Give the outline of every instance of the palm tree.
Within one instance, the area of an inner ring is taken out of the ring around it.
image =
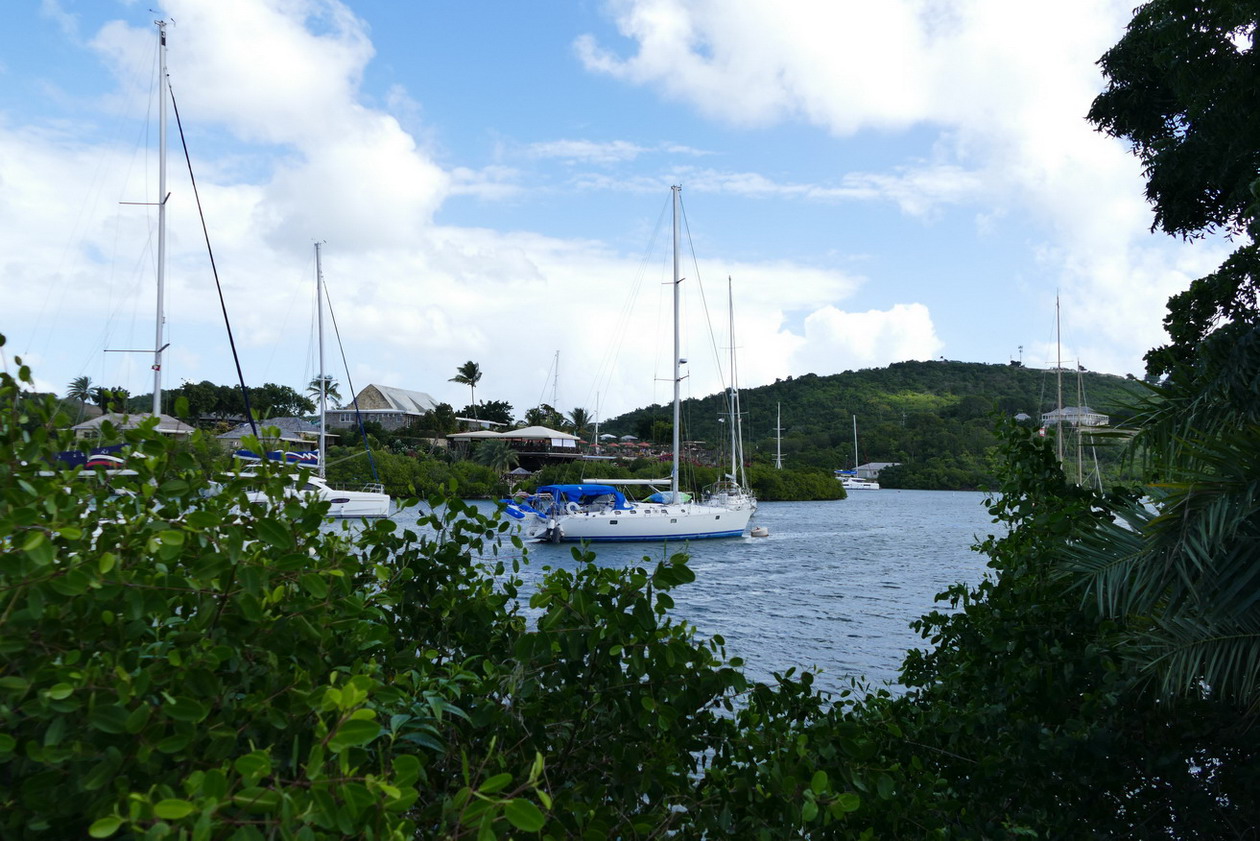
[[[570,414],[570,421],[572,425],[573,433],[580,438],[585,438],[592,423],[592,418],[590,414],[586,409],[579,407],[575,407]]]
[[[334,406],[339,408],[341,403],[341,396],[338,390],[338,384],[331,375],[326,374],[321,377],[319,375],[312,379],[307,388],[307,394],[311,396],[313,400],[318,401],[321,391],[321,379],[323,384],[323,392],[329,400],[333,401]]]
[[[91,378],[85,375],[72,379],[67,387],[66,399],[79,401],[79,411],[76,423],[82,420],[83,411],[86,404],[93,396],[93,388]]]
[[[470,360],[465,363],[457,369],[457,375],[448,381],[469,385],[470,389],[470,403],[474,409],[474,418],[476,405],[475,396],[475,387],[483,375],[478,364]]]
[[[489,467],[501,475],[505,474],[519,463],[519,454],[511,448],[507,441],[501,440],[486,440],[479,445],[473,455],[473,460],[478,464]]]
[[[1136,416],[1131,455],[1148,470],[1147,494],[1117,508],[1113,518],[1067,552],[1067,569],[1083,578],[1089,594],[1109,617],[1138,617],[1135,643],[1145,670],[1157,679],[1164,697],[1195,696],[1204,692],[1254,710],[1260,702],[1260,606],[1255,583],[1260,574],[1260,558],[1255,549],[1260,520],[1260,412],[1247,388],[1238,387],[1240,371],[1255,371],[1260,364],[1260,345],[1250,340],[1260,328],[1252,324],[1231,324],[1219,328],[1199,343],[1197,365],[1179,367],[1163,386],[1157,387]]]

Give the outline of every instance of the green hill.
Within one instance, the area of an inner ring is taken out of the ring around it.
[[[1013,416],[1026,413],[1033,423],[1057,406],[1058,378],[1054,371],[1007,365],[940,361],[908,362],[826,376],[809,374],[740,392],[747,454],[758,463],[774,459],[776,411],[782,412],[782,450],[785,467],[853,467],[853,416],[857,416],[860,462],[899,462],[880,476],[884,487],[955,489],[979,488],[988,485],[994,411]],[[1126,407],[1143,386],[1128,378],[1091,372],[1063,371],[1063,406],[1085,405],[1116,420],[1127,418]],[[683,437],[719,443],[728,433],[719,419],[727,413],[725,395],[719,394],[683,401]],[[600,425],[602,431],[664,441],[670,433],[670,407],[657,404],[616,417]],[[1105,474],[1115,471],[1113,452],[1100,449],[1086,457],[1092,463],[1095,455]]]

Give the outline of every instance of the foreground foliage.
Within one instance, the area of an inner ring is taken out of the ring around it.
[[[1145,689],[1121,622],[1106,618],[1054,571],[1059,546],[1093,530],[1131,497],[1088,493],[1065,483],[1045,442],[1012,425],[1004,434],[1011,471],[991,511],[1010,528],[983,543],[999,578],[948,592],[953,610],[923,618],[920,628],[934,648],[907,658],[902,696],[879,689],[828,699],[813,691],[811,674],[786,671],[769,684],[750,684],[719,638],[705,639],[671,616],[671,591],[695,578],[681,555],[649,568],[604,569],[591,562],[547,574],[535,593],[519,593],[519,547],[500,523],[451,498],[433,498],[414,532],[384,521],[349,532],[322,525],[320,506],[285,498],[280,476],[269,483],[270,503],[248,503],[229,479],[217,495],[188,447],[174,447],[147,428],[130,432],[136,476],[109,477],[50,470],[45,458],[59,446],[54,401],[20,400],[23,369],[0,379],[0,834],[8,837],[281,838],[603,838],[1147,837],[1228,838],[1259,822],[1256,749],[1235,709],[1205,696],[1171,708]]]

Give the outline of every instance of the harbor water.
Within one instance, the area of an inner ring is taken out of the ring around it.
[[[908,625],[921,615],[948,606],[936,602],[934,597],[956,582],[978,583],[986,573],[985,558],[972,550],[972,545],[999,528],[984,508],[982,492],[877,490],[855,491],[841,501],[761,503],[751,524],[768,528],[769,537],[697,541],[689,544],[608,543],[592,546],[599,564],[609,566],[643,565],[679,551],[687,552],[697,580],[674,591],[675,615],[695,626],[699,634],[724,636],[728,655],[743,657],[748,677],[762,681],[791,667],[814,671],[818,688],[835,692],[848,687],[854,678],[875,684],[894,683],[906,650],[927,645]],[[522,572],[528,594],[547,568],[576,568],[572,544],[527,544],[528,564]],[[394,519],[405,526],[415,515],[404,511]],[[477,503],[485,511],[495,508],[491,503]]]

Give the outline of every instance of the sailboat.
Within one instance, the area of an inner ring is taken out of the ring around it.
[[[679,208],[681,187],[672,185],[673,225],[673,423],[671,473],[667,479],[629,480],[593,480],[577,484],[542,485],[533,495],[506,501],[506,513],[523,524],[529,538],[553,542],[570,541],[628,541],[687,540],[743,536],[754,507],[749,499],[716,499],[712,497],[700,502],[680,490],[681,354],[679,319],[680,292],[679,253]],[[629,500],[617,485],[642,485],[652,487],[653,493],[643,502]]]
[[[316,499],[329,503],[328,517],[349,519],[389,517],[392,502],[391,497],[385,493],[382,485],[372,483],[359,490],[345,490],[331,487],[326,479],[327,411],[327,378],[324,367],[323,286],[321,243],[315,242],[316,296],[320,392],[318,406],[320,420],[319,433],[319,445],[317,457],[311,458],[309,453],[268,454],[268,458],[278,457],[284,460],[295,461],[305,467],[315,466],[315,476],[307,473],[293,475],[294,492],[313,495]],[[250,494],[251,499],[261,500],[262,493]],[[297,455],[297,459],[286,458]]]
[[[732,507],[749,506],[755,511],[757,505],[757,499],[748,482],[744,461],[742,433],[742,414],[740,410],[736,355],[734,335],[734,312],[732,282],[728,275],[728,298],[731,386],[728,392],[728,400],[731,462],[729,473],[705,491],[705,502]]]
[[[839,471],[837,476],[846,490],[880,490],[880,484],[873,479],[860,478],[857,472],[859,464],[858,449],[858,441],[856,415],[853,415],[854,459],[854,467],[852,471]]]

